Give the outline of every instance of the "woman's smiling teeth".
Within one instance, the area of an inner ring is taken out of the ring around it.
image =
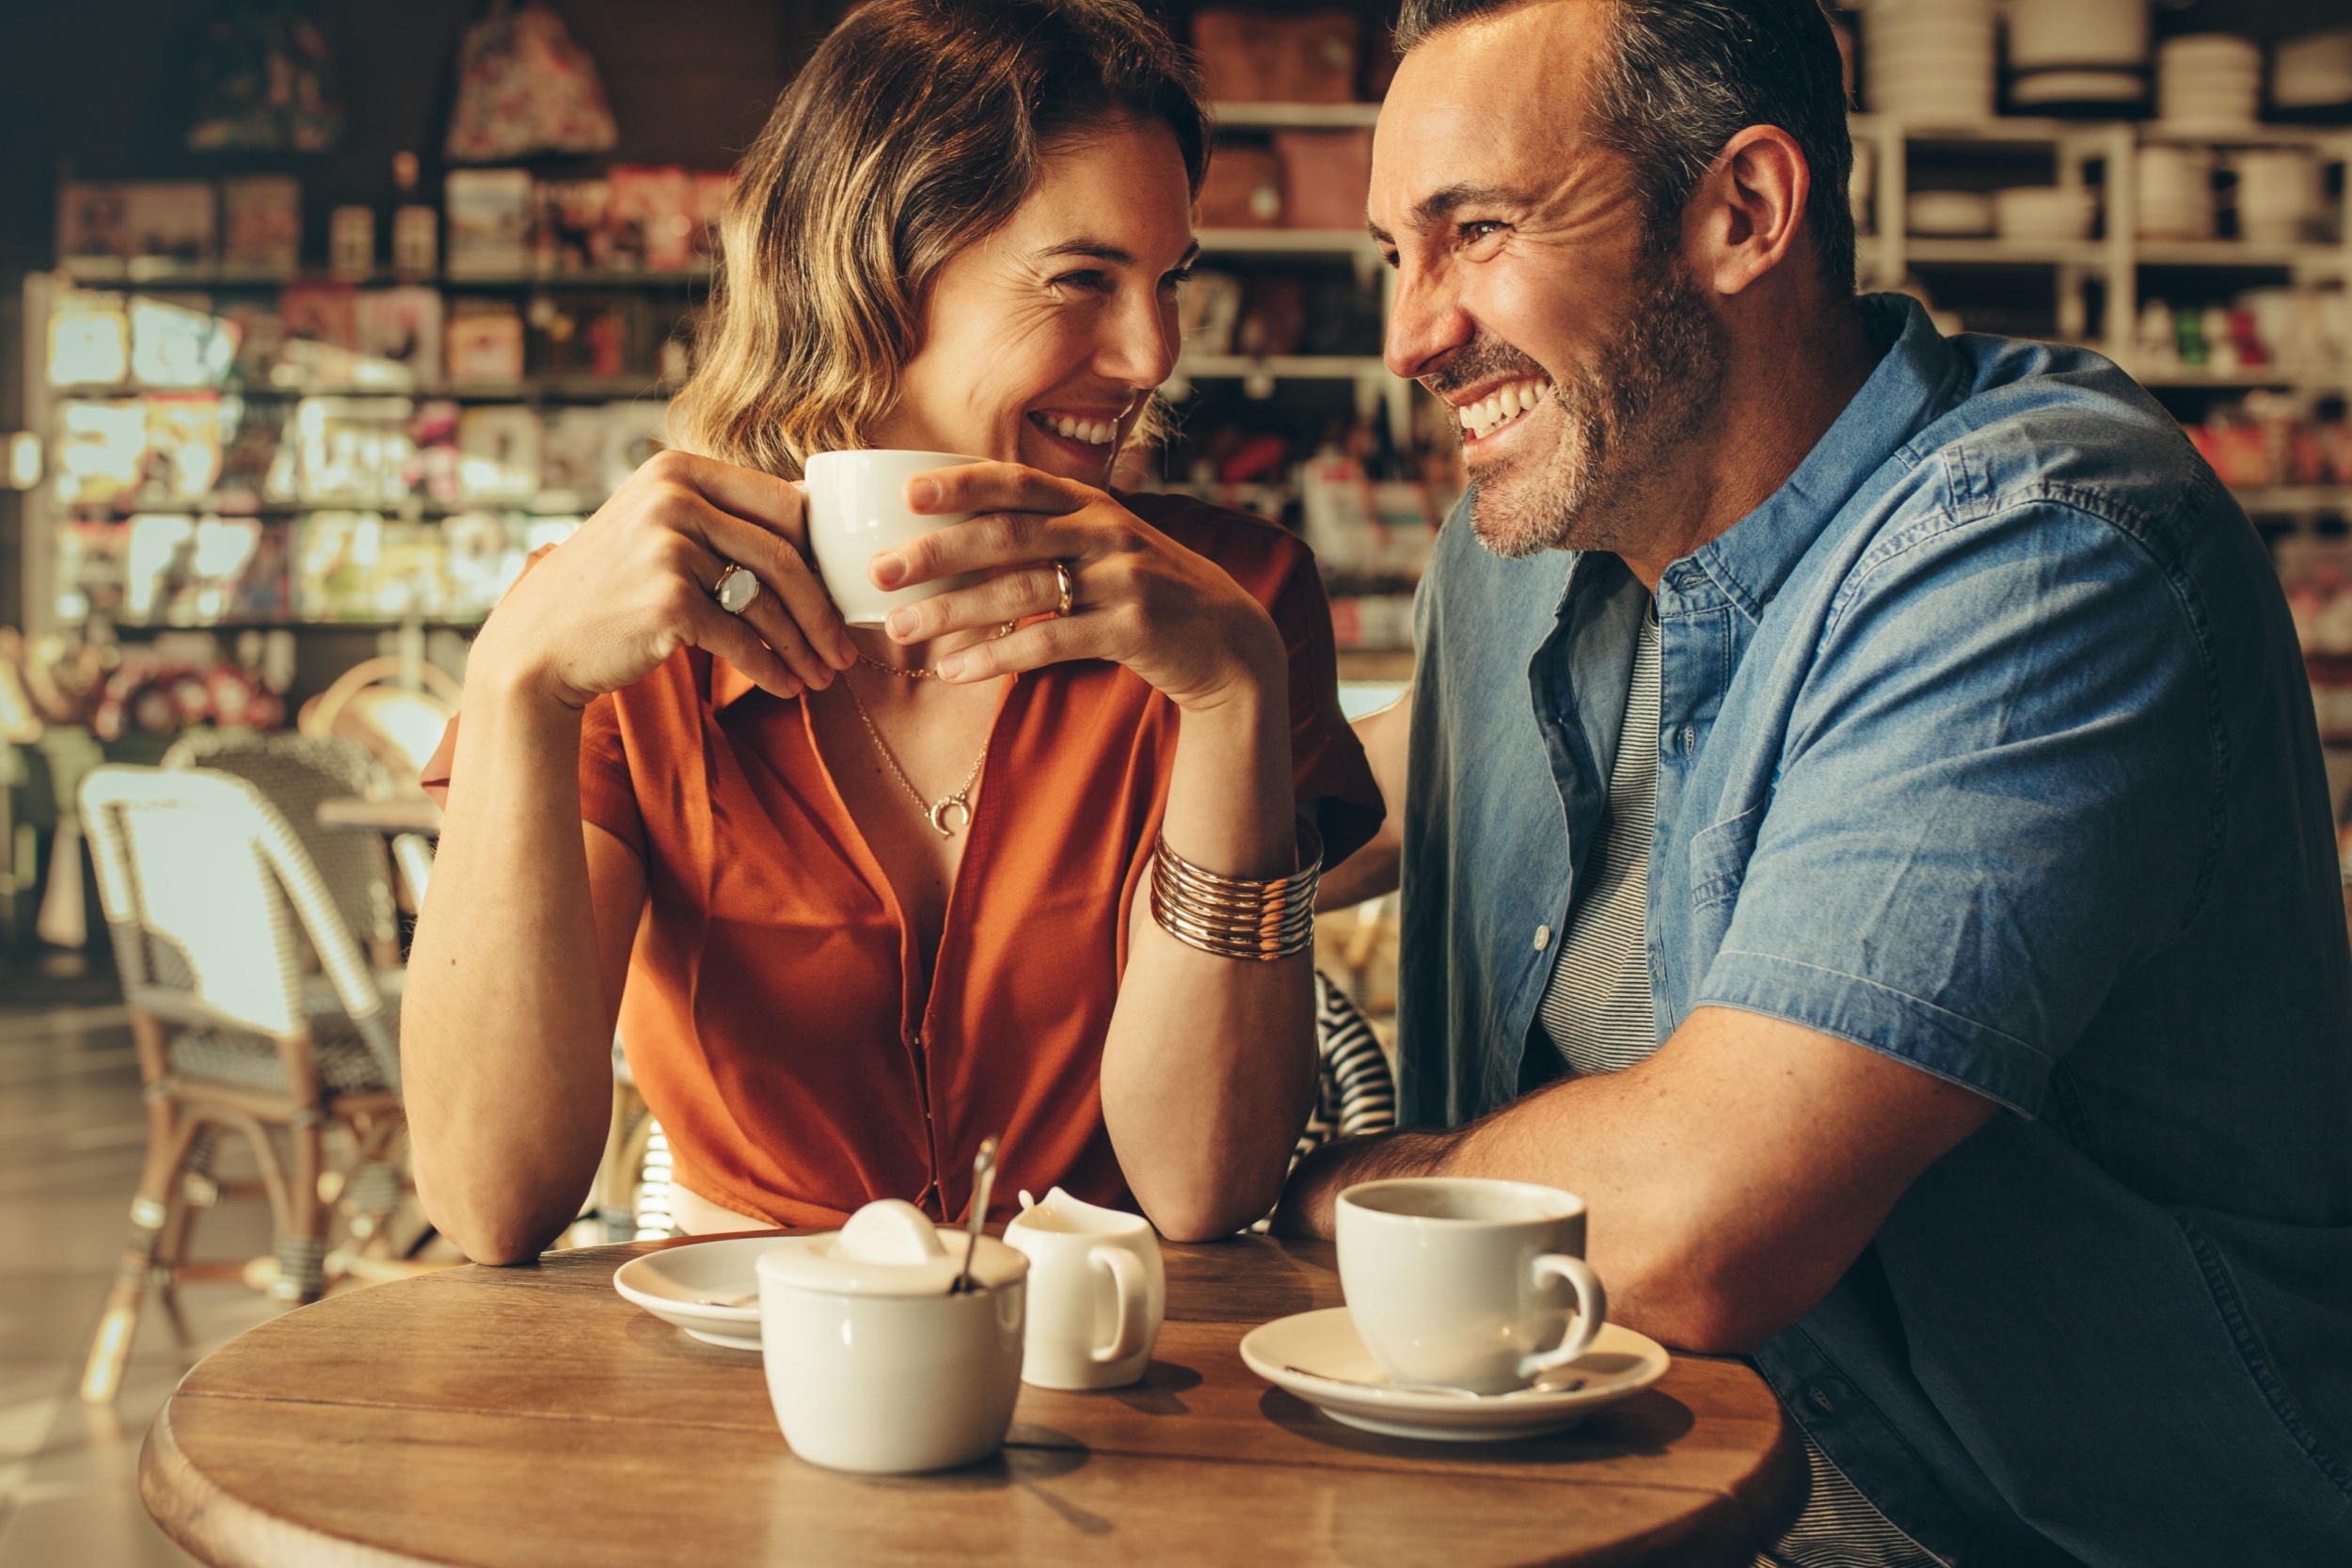
[[[1539,379],[1530,379],[1504,387],[1477,403],[1459,406],[1456,411],[1462,428],[1472,440],[1483,440],[1542,403],[1549,394],[1548,383]]]
[[[1108,445],[1117,437],[1118,420],[1097,420],[1037,410],[1029,415],[1041,427],[1067,438],[1096,446]]]

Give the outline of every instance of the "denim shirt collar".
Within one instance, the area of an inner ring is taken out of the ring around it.
[[[1675,590],[1686,609],[1728,602],[1753,623],[1844,504],[1884,462],[1959,400],[1965,390],[1964,366],[1916,300],[1895,293],[1862,298],[1865,325],[1874,346],[1886,345],[1872,374],[1791,475],[1763,503],[1722,534],[1666,569],[1661,584]]]

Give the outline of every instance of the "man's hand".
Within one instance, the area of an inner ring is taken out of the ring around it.
[[[1994,1102],[1897,1058],[1785,1021],[1722,1007],[1700,1008],[1652,1058],[1626,1071],[1552,1085],[1453,1132],[1388,1134],[1334,1143],[1299,1164],[1274,1221],[1281,1234],[1328,1235],[1337,1193],[1359,1180],[1438,1173],[1537,1181],[1578,1193],[1591,1207],[1586,1255],[1609,1285],[1613,1319],[1693,1352],[1725,1354],[1749,1350],[1805,1313],[1845,1273],[1914,1179],[1993,1116]]]

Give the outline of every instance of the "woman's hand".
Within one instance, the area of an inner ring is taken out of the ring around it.
[[[788,482],[765,473],[672,451],[651,458],[567,541],[517,581],[486,622],[469,663],[475,672],[524,682],[573,708],[644,677],[682,646],[699,647],[723,658],[765,689],[787,699],[826,685],[855,657],[842,619],[807,562],[801,495]],[[739,616],[722,610],[711,592],[730,562],[755,574],[762,589]]]
[[[953,632],[988,630],[1016,619],[1054,615],[1062,596],[1056,562],[1067,568],[1073,588],[1070,612],[947,655],[936,665],[941,678],[961,684],[1071,659],[1096,658],[1123,664],[1187,711],[1216,707],[1240,690],[1285,690],[1286,648],[1269,615],[1221,567],[1168,538],[1099,489],[1015,464],[985,463],[937,470],[909,482],[907,501],[918,514],[974,512],[970,519],[876,555],[868,568],[876,585],[889,590],[968,572],[991,572],[990,580],[896,610],[884,629],[898,643],[921,643]]]

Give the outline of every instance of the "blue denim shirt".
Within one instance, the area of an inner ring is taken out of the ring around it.
[[[1944,340],[1908,300],[1864,302],[1883,359],[1867,386],[1778,493],[1663,575],[1661,752],[1646,942],[1661,1040],[1700,1006],[1724,1006],[1794,1021],[1961,1083],[2006,1109],[1914,1183],[1844,1281],[1755,1357],[1794,1418],[1895,1524],[1956,1564],[2352,1563],[2352,978],[2314,713],[2274,568],[2242,513],[2158,404],[2091,353],[1979,336]],[[1529,1036],[1577,887],[1600,832],[1644,596],[1614,555],[1497,559],[1456,516],[1422,591],[1405,849],[1400,1033],[1405,1120],[1450,1126],[1494,1108],[1540,1077]]]

